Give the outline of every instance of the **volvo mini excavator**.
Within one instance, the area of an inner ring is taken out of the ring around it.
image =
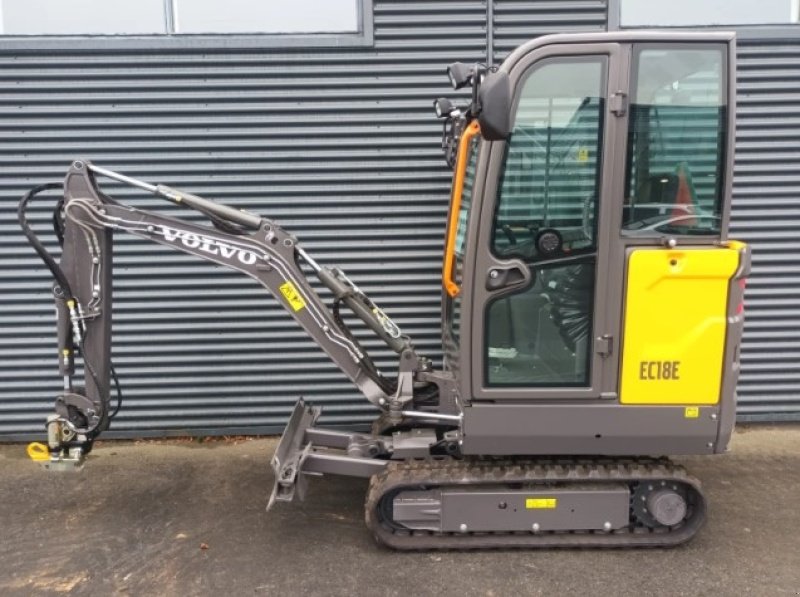
[[[433,104],[443,124],[442,147],[454,172],[442,270],[443,367],[438,371],[388,316],[341,269],[317,263],[292,234],[267,218],[163,185],[147,184],[83,160],[73,161],[64,181],[37,186],[22,199],[19,214],[25,233],[54,276],[60,373],[65,385],[46,424],[48,445],[35,455],[48,469],[77,469],[118,410],[119,384],[110,359],[112,235],[124,231],[236,270],[261,283],[379,411],[370,434],[316,427],[321,408],[298,401],[271,462],[276,477],[269,505],[304,496],[309,477],[330,474],[371,478],[365,505],[366,524],[380,543],[398,549],[579,546],[586,547],[673,546],[691,539],[705,521],[706,501],[698,481],[667,458],[672,455],[720,454],[726,450],[734,426],[744,287],[751,259],[746,244],[728,239],[734,131],[735,38],[724,32],[611,32],[544,36],[518,47],[498,68],[454,63],[446,70],[454,88],[472,91],[464,105],[442,97]],[[208,226],[123,205],[98,188],[102,177],[125,183],[205,215]],[[59,261],[52,257],[26,221],[27,203],[52,188],[64,191],[54,213],[54,227],[63,247]],[[343,309],[360,320],[398,355],[397,371],[390,376],[379,370],[346,324]],[[312,283],[326,287],[333,299],[322,300]],[[77,385],[76,364],[83,363],[85,385]]]

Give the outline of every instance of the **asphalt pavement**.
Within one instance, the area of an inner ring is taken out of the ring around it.
[[[268,462],[277,442],[274,438],[195,441],[100,442],[80,474],[48,473],[27,459],[22,445],[0,445],[0,595],[366,595],[438,596],[573,595],[800,595],[800,425],[739,427],[727,455],[677,459],[702,481],[711,506],[707,523],[692,543],[673,549],[595,551],[581,550],[396,553],[377,545],[362,521],[366,480],[330,477],[313,479],[307,502],[279,505],[268,514],[264,509],[273,479]]]

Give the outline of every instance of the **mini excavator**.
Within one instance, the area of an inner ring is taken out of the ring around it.
[[[369,434],[317,427],[321,408],[298,401],[272,459],[275,480],[269,506],[304,496],[309,477],[330,474],[370,478],[365,508],[366,524],[379,542],[398,550],[579,546],[584,547],[673,546],[691,539],[703,524],[707,505],[699,482],[667,457],[724,453],[735,422],[744,287],[751,263],[747,245],[728,239],[735,112],[735,37],[725,32],[626,32],[546,35],[520,46],[498,68],[454,63],[446,71],[454,88],[472,92],[461,101],[438,98],[433,105],[443,124],[442,147],[453,177],[442,270],[443,367],[438,371],[391,319],[342,270],[316,262],[289,231],[270,219],[167,186],[146,183],[83,160],[73,161],[63,182],[39,185],[22,199],[19,212],[22,229],[54,277],[60,373],[65,384],[46,423],[48,442],[35,456],[49,469],[77,469],[119,409],[120,387],[110,359],[112,234],[126,232],[241,272],[262,284],[367,398],[379,413]],[[97,184],[102,177],[127,184],[204,215],[208,226],[138,209],[106,195]],[[56,189],[63,191],[52,220],[63,250],[57,261],[27,224],[26,205],[39,194]],[[341,309],[361,322],[398,356],[396,374],[381,372],[348,327]],[[331,292],[327,302],[313,289],[312,278]],[[83,385],[72,382],[82,362]]]

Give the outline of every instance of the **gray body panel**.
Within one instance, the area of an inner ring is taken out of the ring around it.
[[[537,524],[536,531],[565,530],[602,530],[607,524],[609,529],[620,528],[628,523],[630,492],[625,485],[614,486],[574,485],[569,488],[539,489],[510,491],[506,489],[448,490],[442,492],[442,532],[459,531],[464,524],[471,531],[531,531]],[[542,499],[557,500],[557,506],[550,508],[528,508],[525,502],[529,499]]]
[[[685,419],[683,407],[651,406],[620,406],[613,403],[585,404],[483,404],[473,403],[464,410],[464,435],[462,448],[465,454],[484,455],[618,455],[713,454],[718,431],[719,407],[700,407],[699,418]]]
[[[715,451],[719,453],[727,449],[735,425],[737,406],[737,387],[741,366],[741,346],[745,320],[744,305],[744,295],[746,281],[751,272],[751,252],[748,245],[740,253],[740,269],[734,276],[730,283],[727,310],[727,325],[725,343],[725,353],[723,359],[723,374],[721,390],[719,430],[715,442]]]
[[[570,530],[612,530],[628,525],[630,492],[626,484],[572,484],[568,487],[554,487],[550,488],[533,486],[524,489],[484,486],[479,489],[464,489],[452,488],[421,491],[402,491],[392,500],[393,520],[409,528],[438,532],[538,532]]]

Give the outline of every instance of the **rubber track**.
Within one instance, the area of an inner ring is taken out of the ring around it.
[[[698,480],[688,475],[684,468],[666,459],[552,459],[520,460],[454,459],[444,457],[392,462],[380,473],[371,478],[365,506],[366,523],[379,542],[399,550],[475,549],[498,548],[544,548],[567,547],[584,548],[667,547],[681,544],[691,539],[702,526],[705,519],[706,503]],[[638,482],[658,483],[662,481],[682,484],[687,490],[688,515],[684,521],[674,527],[649,528],[635,523],[632,516],[629,526],[612,532],[588,531],[467,533],[448,533],[399,529],[383,518],[381,502],[385,495],[389,499],[400,491],[405,490],[521,483],[525,484],[578,483],[627,483],[632,491]]]

